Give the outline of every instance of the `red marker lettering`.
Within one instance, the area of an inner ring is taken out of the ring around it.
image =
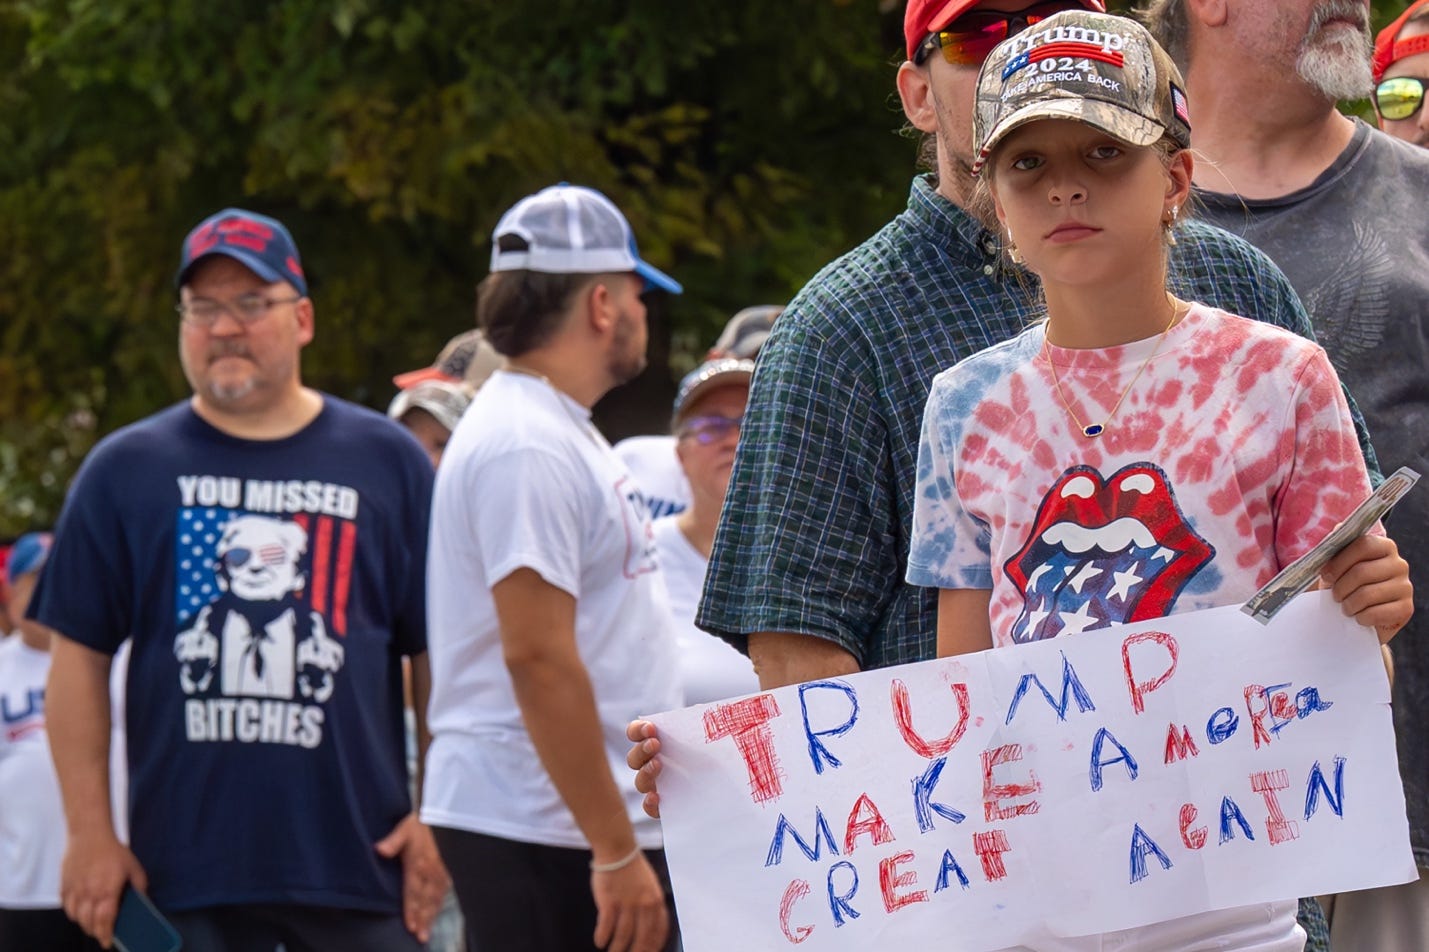
[[[949,733],[937,740],[927,741],[913,728],[910,696],[907,686],[902,680],[894,679],[890,687],[891,699],[897,728],[905,743],[918,755],[927,759],[931,759],[945,755],[964,736],[969,720],[970,706],[968,689],[966,683],[955,683],[950,686],[958,705],[959,712],[958,721]]]
[[[1150,631],[1130,636],[1124,640],[1121,651],[1125,676],[1133,708],[1136,714],[1144,713],[1145,696],[1163,685],[1171,676],[1175,670],[1179,654],[1178,644],[1171,635],[1161,632]],[[1137,681],[1133,675],[1129,649],[1134,645],[1146,642],[1153,642],[1165,648],[1169,655],[1169,666],[1157,677],[1149,681]]]
[[[1286,820],[1275,792],[1289,787],[1288,772],[1283,770],[1257,772],[1250,775],[1251,786],[1254,791],[1261,794],[1265,801],[1269,815],[1266,823],[1269,839],[1272,845],[1298,838],[1298,824]]]
[[[1029,784],[995,784],[993,777],[994,769],[999,765],[1022,760],[1021,745],[1013,744],[982,752],[985,819],[989,822],[1000,821],[1023,815],[1035,814],[1040,808],[1040,803],[1035,800],[1009,807],[1001,807],[1000,800],[1029,796],[1041,791],[1041,784],[1034,773],[1028,772]]]
[[[929,901],[927,891],[919,890],[900,895],[895,892],[897,888],[914,886],[917,882],[916,874],[911,871],[897,873],[897,865],[914,860],[913,851],[904,851],[881,860],[879,868],[881,890],[886,911],[891,913],[907,905]]]
[[[1196,820],[1198,814],[1197,807],[1187,802],[1180,809],[1179,815],[1181,839],[1188,849],[1199,850],[1204,846],[1207,835],[1206,827],[1189,828]]]
[[[1264,724],[1264,720],[1268,712],[1268,706],[1266,702],[1266,689],[1259,685],[1250,685],[1243,690],[1247,711],[1252,727],[1254,748],[1258,750],[1262,743],[1269,744],[1272,739],[1271,734]]]
[[[881,845],[894,840],[891,830],[873,801],[865,793],[860,795],[848,817],[844,847],[845,854],[852,853],[857,837],[866,834],[870,836],[874,845]]]
[[[1165,750],[1165,763],[1169,764],[1177,760],[1198,756],[1198,750],[1194,741],[1187,728],[1183,724],[1178,734],[1177,727],[1174,723],[1169,726]]]
[[[806,940],[815,928],[811,925],[802,925],[791,930],[789,922],[794,904],[809,894],[811,890],[810,884],[802,880],[794,880],[786,889],[781,900],[779,918],[781,930],[788,941],[792,944],[799,944]]]
[[[715,707],[704,712],[703,721],[707,742],[713,742],[731,736],[746,765],[752,797],[756,803],[774,799],[782,794],[782,776],[768,721],[781,714],[773,695],[764,694]]]
[[[989,882],[1000,880],[1006,877],[1007,873],[1001,854],[1010,850],[1005,832],[1001,830],[992,830],[985,833],[974,834],[973,839],[974,850],[980,858],[984,875]]]

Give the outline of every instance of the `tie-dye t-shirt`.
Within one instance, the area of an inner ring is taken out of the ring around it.
[[[993,643],[1002,646],[1242,601],[1331,530],[1371,491],[1340,385],[1322,348],[1288,332],[1196,304],[1167,335],[1098,351],[1049,347],[1040,324],[945,371],[934,380],[923,423],[907,581],[927,587],[990,589]],[[1085,437],[1072,415],[1084,424],[1107,423],[1101,436]],[[1056,389],[1048,359],[1054,361],[1068,409]],[[1130,389],[1110,422],[1108,415],[1129,384]]]

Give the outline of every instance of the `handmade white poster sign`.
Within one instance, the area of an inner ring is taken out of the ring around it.
[[[659,780],[664,831],[686,950],[697,952],[743,949],[863,950],[874,948],[1000,949],[1042,935],[1084,936],[1208,910],[1404,882],[1416,877],[1397,766],[1386,676],[1374,634],[1346,619],[1325,593],[1299,596],[1266,627],[1231,606],[958,658],[872,671],[658,715],[663,767]]]

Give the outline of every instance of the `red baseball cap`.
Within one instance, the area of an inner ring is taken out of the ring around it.
[[[905,37],[908,60],[914,59],[917,49],[929,34],[943,29],[956,18],[978,6],[983,0],[908,0],[905,15]],[[1080,0],[1080,6],[1094,11],[1105,12],[1105,0]]]
[[[1381,81],[1385,72],[1394,62],[1422,52],[1429,52],[1429,34],[1417,36],[1401,42],[1396,42],[1398,35],[1409,18],[1424,10],[1429,4],[1429,0],[1418,0],[1407,8],[1400,17],[1379,32],[1376,38],[1372,63],[1373,81],[1377,84]]]

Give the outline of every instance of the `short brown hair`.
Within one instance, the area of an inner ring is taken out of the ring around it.
[[[486,339],[495,350],[506,357],[517,357],[546,343],[561,325],[573,296],[601,276],[589,274],[557,274],[524,270],[491,272],[477,287],[476,320]]]

